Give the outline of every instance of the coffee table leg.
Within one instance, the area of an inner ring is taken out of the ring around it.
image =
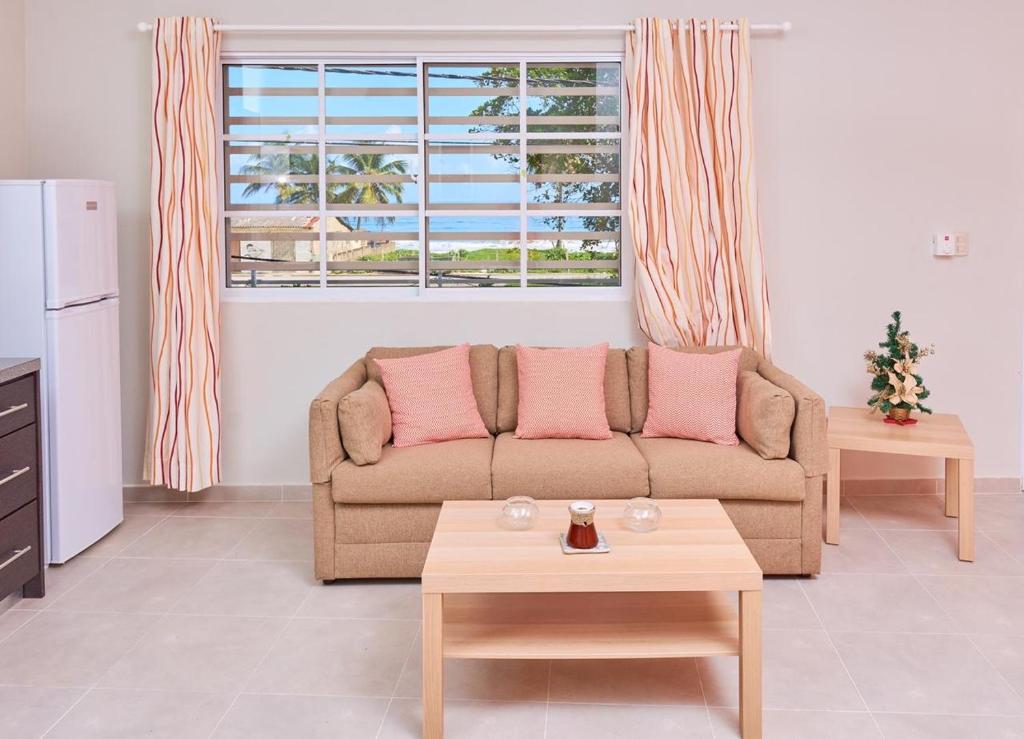
[[[423,739],[442,739],[444,730],[443,665],[443,595],[438,593],[424,593],[422,597],[422,663]]]
[[[952,458],[947,458],[945,461],[945,515],[948,517],[957,517],[959,514],[958,498],[959,494],[959,460]]]
[[[829,544],[839,544],[841,468],[840,463],[842,450],[829,448],[829,469],[826,481],[826,528],[825,541]]]
[[[959,559],[963,561],[974,561],[975,557],[974,487],[974,459],[960,459],[958,463],[958,496],[959,518],[958,523]]]
[[[739,693],[740,711],[740,726],[742,739],[761,739],[762,730],[762,591],[740,591],[739,615],[740,621],[740,689]]]

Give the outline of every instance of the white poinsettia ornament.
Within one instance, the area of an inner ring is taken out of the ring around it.
[[[893,322],[887,326],[887,339],[878,345],[883,351],[870,351],[864,354],[868,373],[873,376],[871,387],[873,393],[867,404],[874,410],[879,410],[894,417],[899,414],[904,420],[912,409],[931,414],[932,410],[920,404],[930,394],[917,372],[917,366],[920,359],[934,353],[934,347],[920,348],[910,340],[908,331],[902,329],[900,311],[892,313]]]

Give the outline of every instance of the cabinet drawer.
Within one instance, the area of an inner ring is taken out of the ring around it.
[[[19,588],[26,582],[36,576],[40,570],[37,503],[34,502],[23,507],[0,521],[0,598]]]
[[[0,386],[0,436],[32,423],[36,421],[35,374],[5,384]]]
[[[37,459],[37,426],[32,424],[0,438],[0,517],[5,516],[37,497],[39,474]]]

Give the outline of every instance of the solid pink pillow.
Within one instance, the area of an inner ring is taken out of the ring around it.
[[[735,446],[739,443],[736,433],[736,388],[740,349],[710,354],[702,353],[678,352],[650,343],[648,347],[648,382],[649,404],[647,417],[642,432],[642,437],[668,437],[708,441],[718,444]]]
[[[612,439],[605,408],[604,381],[608,344],[603,343],[591,347],[542,349],[516,345],[518,376],[518,420],[515,437],[525,439],[561,438],[594,439]]]
[[[478,409],[472,386],[468,343],[444,350],[405,358],[375,359],[380,371],[392,416],[393,434],[393,446],[399,448],[429,443],[468,438],[483,438],[489,436]]]

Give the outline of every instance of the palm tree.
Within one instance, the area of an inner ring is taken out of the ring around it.
[[[392,202],[401,203],[403,196],[403,182],[377,181],[368,178],[362,181],[329,185],[327,197],[329,203],[359,205],[372,205]],[[371,177],[380,176],[405,175],[408,170],[406,162],[400,159],[387,160],[387,155],[379,153],[370,153],[356,154],[349,153],[328,161],[328,174],[349,175],[358,175]],[[360,230],[362,218],[357,216],[355,220],[355,230]]]
[[[381,153],[349,154],[327,158],[326,175],[365,176],[365,181],[334,183],[328,185],[327,202],[332,204],[373,205],[393,202],[402,203],[403,183],[374,181],[371,177],[383,175],[405,175],[408,171],[407,163],[399,158],[388,161],[388,155]],[[288,181],[289,175],[317,175],[319,171],[318,154],[280,154],[252,155],[249,162],[239,168],[239,173],[248,176],[278,176],[278,181],[249,183],[242,194],[247,197],[262,191],[276,190],[275,202],[279,204],[310,204],[315,206],[318,202],[318,185],[314,183]],[[357,216],[354,230],[360,229],[362,218]]]

